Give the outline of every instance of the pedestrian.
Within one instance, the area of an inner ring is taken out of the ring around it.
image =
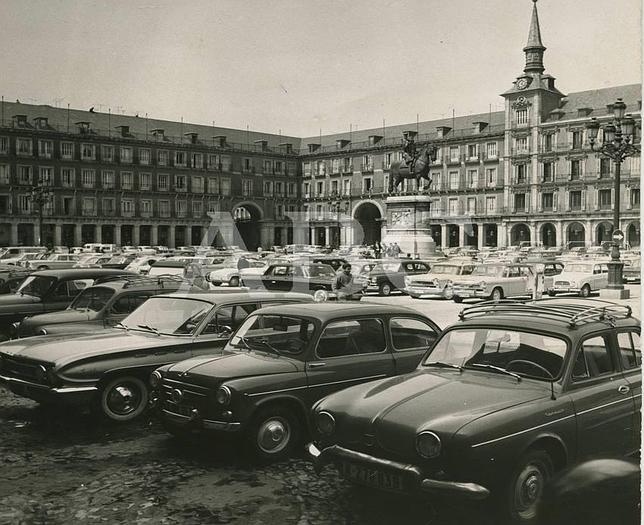
[[[375,241],[377,242],[374,245],[374,254],[376,259],[380,259],[381,258],[382,250],[382,246],[379,241]]]
[[[342,271],[337,274],[334,285],[337,296],[337,300],[345,300],[352,295],[353,289],[353,276],[351,272],[352,266],[348,263],[344,263],[342,266]]]
[[[394,242],[393,244],[392,253],[393,257],[397,258],[400,256],[401,250],[397,242]]]

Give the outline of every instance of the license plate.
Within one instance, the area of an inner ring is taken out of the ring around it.
[[[170,401],[166,401],[165,406],[166,410],[170,412],[188,417],[191,417],[192,413],[192,407],[184,405],[177,404]]]
[[[353,463],[343,462],[342,467],[343,476],[348,480],[359,484],[390,491],[403,492],[405,491],[402,475],[396,473],[386,472],[382,470]]]

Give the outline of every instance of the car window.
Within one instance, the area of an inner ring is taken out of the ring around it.
[[[201,334],[218,334],[222,332],[222,327],[225,331],[229,328],[233,331],[237,329],[252,312],[259,307],[256,303],[227,306],[220,307],[204,328]]]
[[[330,322],[325,328],[318,342],[317,353],[318,357],[323,358],[341,357],[351,355],[374,353],[382,352],[386,348],[383,326],[379,319],[358,319],[356,320],[346,320]]]
[[[289,272],[289,268],[291,267],[285,266],[275,266],[272,271],[272,275],[279,276],[286,276]]]
[[[392,318],[390,321],[390,328],[394,349],[398,351],[402,351],[410,349],[427,348],[436,340],[437,335],[434,329],[428,324],[422,321],[416,319],[402,318]]]
[[[622,332],[618,334],[618,341],[623,368],[628,370],[641,367],[641,354],[639,334],[635,332]]]
[[[299,354],[307,347],[314,331],[314,324],[309,320],[291,316],[284,316],[276,314],[256,315],[248,317],[230,341],[230,346],[250,350],[255,350],[294,355]]]
[[[131,313],[148,299],[150,295],[144,294],[128,294],[117,299],[113,304],[110,310],[111,313],[117,315],[122,315]]]
[[[607,342],[603,336],[599,336],[585,340],[580,347],[573,369],[572,377],[573,381],[578,381],[596,377],[616,371],[615,366],[612,359]]]
[[[512,267],[507,269],[507,277],[520,277],[521,275],[520,269],[516,267]]]

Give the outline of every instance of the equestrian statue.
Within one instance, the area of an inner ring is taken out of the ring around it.
[[[397,191],[401,183],[406,179],[416,179],[417,187],[419,191],[425,191],[432,181],[429,177],[429,171],[431,162],[435,161],[438,148],[433,145],[426,146],[417,153],[417,147],[411,134],[405,134],[404,138],[403,155],[403,162],[393,162],[390,167],[389,192]],[[421,179],[425,179],[427,184],[421,186]]]

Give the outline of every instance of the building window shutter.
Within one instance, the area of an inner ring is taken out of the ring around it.
[[[558,211],[559,191],[557,190],[556,189],[553,193],[553,210],[554,212]]]
[[[584,210],[586,209],[586,190],[582,190],[581,193],[581,209]]]
[[[571,208],[570,203],[570,193],[567,189],[564,194],[565,198],[565,207],[566,211],[570,211]],[[583,207],[583,191],[582,193],[582,209]]]
[[[572,180],[573,172],[572,174],[573,168],[573,161],[568,161],[568,180]]]
[[[631,195],[632,191],[630,187],[630,186],[625,188],[625,195],[626,209],[631,210],[633,206],[632,207]]]
[[[538,191],[537,196],[537,210],[538,212],[542,212],[543,210],[543,193],[540,191]]]
[[[594,209],[595,211],[599,210],[599,191],[600,190],[596,189],[594,191]]]

